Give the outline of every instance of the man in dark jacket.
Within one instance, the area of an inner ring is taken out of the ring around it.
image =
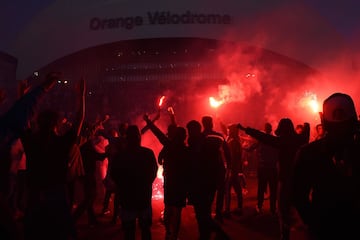
[[[215,206],[216,204],[216,212],[215,219],[221,222],[223,221],[223,209],[225,194],[225,189],[227,178],[227,174],[231,167],[231,156],[229,147],[227,142],[225,138],[220,132],[214,131],[213,118],[210,116],[203,116],[202,118],[203,132],[202,132],[205,137],[205,146],[206,151],[204,153],[209,165],[213,167],[214,174],[214,178],[217,182],[216,201]]]
[[[360,142],[358,138],[359,125],[355,108],[353,101],[349,95],[341,93],[334,93],[325,100],[323,104],[322,122],[324,129],[327,133],[324,137],[307,145],[303,146],[298,153],[294,171],[294,202],[298,212],[305,225],[308,226],[310,235],[315,239],[359,239],[359,232],[360,222],[358,218],[360,214]]]
[[[245,133],[255,138],[261,142],[277,148],[279,156],[279,165],[278,172],[279,176],[278,187],[278,209],[280,226],[281,240],[286,240],[290,239],[290,230],[292,222],[292,201],[291,203],[292,195],[292,182],[294,162],[296,153],[300,147],[306,143],[306,138],[302,135],[296,133],[292,120],[288,118],[282,118],[279,122],[277,129],[275,131],[276,136],[271,135],[252,128],[246,128],[239,124],[237,125],[240,129],[245,131]]]
[[[136,221],[138,218],[141,231],[142,240],[147,240],[151,239],[152,209],[152,185],[157,175],[158,167],[154,153],[151,149],[141,146],[141,135],[139,129],[136,125],[129,125],[126,132],[126,139],[127,145],[125,150],[119,152],[117,157],[120,161],[115,161],[110,173],[112,178],[117,186],[118,190],[121,210],[120,216],[124,233],[124,239],[129,240],[135,240]]]

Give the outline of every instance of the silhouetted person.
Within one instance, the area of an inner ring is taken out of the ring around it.
[[[112,194],[113,194],[115,189],[111,186],[115,184],[110,183],[112,182],[112,181],[109,175],[109,169],[111,165],[111,158],[113,154],[112,151],[116,151],[115,143],[119,140],[119,133],[118,129],[112,128],[110,128],[107,133],[106,139],[107,138],[109,142],[110,143],[106,146],[106,150],[108,157],[108,164],[106,174],[104,179],[103,182],[105,189],[105,193],[103,203],[102,214],[105,215],[109,214],[111,212],[109,208],[109,203],[111,199]],[[115,221],[116,223],[116,218]]]
[[[188,139],[187,139],[190,155],[190,165],[189,170],[191,175],[190,180],[193,184],[190,186],[189,193],[189,203],[193,205],[198,225],[199,235],[199,239],[203,240],[210,239],[212,230],[213,220],[211,214],[211,208],[215,196],[217,183],[213,176],[216,174],[216,162],[214,166],[207,164],[204,153],[205,139],[200,122],[191,119],[186,125],[188,132]]]
[[[288,240],[290,237],[290,230],[292,218],[291,209],[292,182],[294,161],[296,153],[300,146],[304,144],[304,137],[296,132],[292,121],[288,118],[282,118],[279,123],[277,128],[275,131],[276,136],[271,135],[252,128],[245,128],[239,123],[238,127],[249,135],[255,138],[261,142],[273,146],[279,150],[279,172],[278,195],[278,204],[281,240]]]
[[[141,231],[141,240],[151,240],[152,210],[152,185],[156,177],[158,168],[154,153],[151,149],[141,146],[141,136],[139,128],[135,125],[129,125],[126,132],[126,137],[127,145],[125,150],[120,152],[117,157],[120,161],[114,161],[110,174],[117,186],[120,200],[120,216],[125,240],[135,240],[136,226],[136,220],[138,220]]]
[[[116,186],[113,180],[110,175],[112,166],[114,165],[114,161],[119,160],[115,158],[117,154],[121,151],[125,150],[126,146],[126,131],[129,123],[124,122],[119,124],[119,128],[118,131],[112,130],[113,137],[109,137],[109,144],[106,150],[108,157],[109,162],[106,176],[104,180],[104,184],[106,189],[103,205],[102,214],[106,214],[109,210],[108,207],[110,199],[112,194],[114,195],[113,204],[113,214],[111,222],[115,225],[119,214],[120,203],[119,200],[119,195],[117,192]]]
[[[160,142],[163,146],[163,147],[160,151],[158,157],[158,164],[163,166],[164,169],[166,165],[165,160],[166,153],[167,149],[165,142],[167,142],[168,141],[164,141],[164,138],[157,136],[160,134],[155,134],[160,141]],[[169,124],[167,128],[167,131],[166,138],[171,141],[174,137],[176,133],[177,127],[177,125],[175,124]],[[145,127],[149,128],[150,125],[149,124]]]
[[[175,114],[173,108],[171,107],[170,106],[167,110],[170,119],[170,123],[167,128],[167,134],[166,132],[167,137],[169,140],[173,139],[174,136],[178,125],[176,122]],[[163,172],[162,170],[163,180],[164,182],[164,173],[165,173],[164,169],[166,166],[165,160],[166,152],[167,147],[163,145],[163,147],[160,151],[158,155],[158,164],[162,166]],[[164,221],[164,217],[165,209],[161,211],[160,215],[160,219],[163,223]],[[155,123],[155,120],[160,116],[160,112],[159,110],[155,118],[150,122]],[[157,136],[161,143],[163,144],[163,143],[159,138],[159,136]],[[145,126],[144,129],[148,129],[148,126]]]
[[[234,189],[237,199],[237,208],[234,212],[235,214],[242,215],[243,211],[243,198],[242,191],[243,171],[242,164],[243,166],[242,157],[242,147],[239,135],[239,130],[236,124],[233,124],[228,127],[229,131],[227,142],[228,144],[231,156],[231,166],[230,175],[228,179],[227,177],[225,196],[225,210],[224,214],[226,217],[230,217],[231,211],[231,190]]]
[[[310,139],[310,124],[306,122],[303,124],[301,124],[297,125],[296,130],[297,134],[301,137],[301,142],[302,140],[303,144],[309,143]]]
[[[218,180],[216,177],[219,173],[219,168],[224,164],[218,161],[218,158],[209,158],[209,154],[213,151],[209,151],[209,146],[206,137],[202,132],[202,128],[200,122],[192,120],[187,123],[186,127],[188,131],[188,143],[190,159],[189,171],[190,173],[189,200],[189,204],[193,205],[198,225],[199,236],[199,240],[210,240],[214,231],[219,239],[229,239],[229,238],[219,225],[214,221],[211,215],[212,206],[215,196],[218,184]]]
[[[213,177],[217,180],[217,184],[215,213],[216,211],[215,219],[221,222],[223,221],[223,211],[225,192],[225,186],[227,174],[227,171],[230,171],[231,167],[231,159],[229,147],[224,136],[220,133],[213,130],[213,121],[212,117],[208,116],[204,116],[202,119],[203,133],[206,139],[205,144],[206,151],[205,152],[206,156],[209,162],[214,162],[218,163],[217,170]]]
[[[88,217],[88,225],[93,226],[99,224],[95,215],[94,204],[96,199],[97,193],[96,167],[97,161],[103,161],[107,156],[106,152],[101,152],[97,151],[96,147],[98,131],[94,136],[90,137],[85,143],[80,146],[80,150],[83,162],[84,170],[84,175],[82,179],[83,191],[83,198],[82,200],[74,211],[73,217],[76,222],[86,210]]]
[[[189,152],[185,143],[186,137],[186,129],[175,125],[171,137],[165,135],[145,114],[144,118],[149,128],[164,146],[162,150],[162,163],[164,167],[163,175],[164,177],[164,203],[165,207],[164,212],[164,222],[166,231],[165,238],[167,240],[177,240],[178,238],[181,222],[181,216],[182,210],[186,205],[188,190],[188,184],[189,178],[188,174],[189,160]],[[172,123],[170,126],[174,126]]]
[[[260,142],[257,145],[258,159],[258,163],[257,176],[258,180],[257,199],[257,212],[262,213],[263,211],[264,195],[268,186],[269,192],[270,206],[270,210],[272,214],[276,213],[277,192],[278,176],[278,171],[277,166],[279,158],[278,153],[278,149],[270,145]],[[272,129],[272,125],[269,123],[265,123],[264,129],[266,134],[270,134],[273,135]]]
[[[41,99],[55,84],[59,77],[59,73],[49,73],[44,81],[37,87],[28,92],[18,99],[11,108],[0,117],[0,160],[1,158],[0,170],[0,235],[8,238],[9,239],[15,239],[17,234],[15,227],[15,223],[12,218],[13,214],[10,210],[9,206],[10,182],[10,176],[11,158],[10,156],[11,144],[23,134],[28,127],[30,121],[34,116],[37,111],[37,107]],[[0,99],[3,100],[4,98],[3,94],[1,94]]]
[[[327,134],[322,138],[302,147],[299,151],[296,160],[294,172],[294,202],[297,210],[303,221],[309,228],[312,239],[359,239],[360,220],[359,222],[360,210],[360,142],[357,136],[359,129],[359,124],[354,104],[352,99],[349,95],[341,93],[334,93],[323,102],[323,112],[321,116],[322,124]]]
[[[84,117],[85,109],[85,80],[80,80],[79,107],[73,127],[63,135],[58,135],[59,113],[52,110],[44,110],[39,113],[36,122],[38,129],[29,129],[21,136],[27,160],[28,182],[28,188],[29,192],[27,209],[25,213],[25,239],[67,239],[70,235],[74,233],[71,216],[71,210],[67,195],[67,180],[68,166],[71,148],[77,142]]]

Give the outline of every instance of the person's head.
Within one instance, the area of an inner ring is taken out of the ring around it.
[[[60,114],[56,111],[48,109],[46,110],[44,110],[38,113],[36,123],[39,130],[43,132],[52,132],[52,131],[56,132],[60,121]]]
[[[237,124],[232,124],[228,126],[228,131],[229,137],[236,138],[239,136],[239,127],[238,129]]]
[[[327,136],[331,138],[340,140],[345,138],[346,139],[353,137],[357,127],[358,122],[357,118],[357,114],[355,108],[354,103],[352,99],[349,95],[342,93],[334,93],[324,100],[323,105],[323,111],[321,115],[321,121],[324,129],[327,133]]]
[[[141,136],[140,131],[137,125],[130,125],[127,127],[126,134],[126,138],[128,145],[128,146],[132,147],[136,147],[141,145]]]
[[[318,136],[323,136],[325,133],[324,129],[322,124],[317,124],[316,127],[316,132]]]
[[[293,123],[290,118],[282,118],[279,122],[277,129],[275,130],[275,134],[278,136],[288,136],[296,134]]]
[[[173,139],[175,137],[177,129],[177,125],[175,124],[169,124],[167,128],[167,136],[171,139]]]
[[[189,135],[189,137],[194,136],[201,134],[202,127],[200,123],[201,122],[199,122],[195,120],[191,120],[187,123],[186,127]]]
[[[126,122],[121,122],[119,125],[118,130],[119,128],[118,132],[120,136],[125,136],[127,128],[128,128],[128,123]]]
[[[178,143],[184,143],[186,139],[187,133],[186,134],[186,129],[182,127],[176,127],[175,130],[173,138],[174,141]]]
[[[209,130],[213,129],[213,120],[211,116],[203,116],[202,119],[202,124],[204,128],[204,130]]]
[[[196,120],[190,120],[186,125],[187,130],[188,134],[188,136],[187,143],[190,145],[188,146],[195,144],[198,138],[199,140],[202,135],[202,127],[200,122]]]
[[[264,129],[265,133],[270,134],[272,131],[272,125],[270,123],[266,122],[264,126]]]

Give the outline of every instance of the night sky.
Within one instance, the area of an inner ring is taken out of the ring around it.
[[[355,40],[360,34],[360,15],[357,13],[360,8],[360,1],[356,0],[337,0],[333,1],[323,0],[297,0],[304,2],[316,11],[328,21],[330,25],[334,27],[344,38],[350,42],[355,42]],[[54,0],[33,0],[29,1],[23,0],[3,0],[0,4],[0,50],[2,50],[4,46],[8,45],[10,41],[14,38],[19,30],[23,28],[26,23],[39,11],[54,2]],[[289,3],[289,0],[285,1]]]

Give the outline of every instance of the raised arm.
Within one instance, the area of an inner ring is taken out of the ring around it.
[[[2,121],[3,127],[7,128],[7,129],[11,130],[14,137],[18,137],[27,127],[30,120],[31,120],[35,113],[40,100],[44,95],[47,92],[54,86],[60,75],[59,73],[49,73],[41,84],[35,88],[23,94],[8,111],[5,115],[3,115]]]
[[[170,122],[170,124],[177,125],[176,119],[175,117],[175,113],[172,107],[170,107],[167,109],[170,119],[171,124]]]
[[[239,124],[237,124],[237,127],[248,135],[256,139],[261,142],[272,146],[277,148],[280,147],[280,140],[278,137],[268,134],[265,133],[256,129],[248,127],[244,127],[243,125]]]
[[[169,143],[169,139],[168,138],[149,118],[148,115],[144,115],[143,118],[146,121],[147,125],[146,125],[153,133],[158,139],[162,145],[167,145]]]
[[[157,113],[153,119],[151,121],[152,123],[156,123],[154,122],[157,121],[160,117],[160,108],[157,112]],[[147,125],[143,127],[140,132],[141,132],[142,135],[147,131],[149,130],[149,125]],[[146,114],[147,118],[148,118],[148,117]]]

